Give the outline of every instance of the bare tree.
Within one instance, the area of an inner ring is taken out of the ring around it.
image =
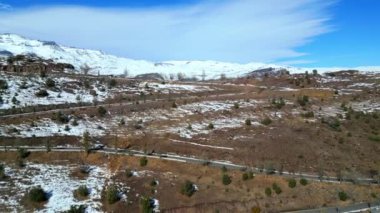
[[[226,80],[226,74],[224,73],[223,72],[220,76],[220,80]]]
[[[81,71],[84,75],[88,75],[89,72],[92,68],[89,67],[87,63],[84,64],[80,67]]]
[[[173,81],[175,76],[173,76],[175,75],[171,73],[169,74],[169,78],[172,82]]]
[[[177,74],[177,78],[179,81],[183,81],[185,78],[185,74],[181,72],[178,72]]]
[[[128,71],[127,66],[124,70],[124,76],[125,78],[129,77],[129,69]]]

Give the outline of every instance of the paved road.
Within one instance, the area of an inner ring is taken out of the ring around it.
[[[314,209],[295,211],[287,212],[290,213],[356,213],[363,212],[380,213],[380,201],[376,201],[378,202],[368,203],[364,203],[354,204],[349,206],[343,207],[330,207],[315,209]]]
[[[266,173],[270,172],[264,169],[260,169],[255,167],[251,167],[244,165],[235,164],[227,161],[209,160],[202,159],[194,157],[185,156],[181,156],[176,154],[168,153],[156,153],[146,154],[142,151],[138,150],[105,148],[101,150],[94,150],[94,152],[106,153],[107,154],[130,155],[141,157],[146,156],[144,157],[150,158],[163,159],[171,161],[175,161],[185,163],[197,164],[206,165],[219,168],[223,168],[224,167],[231,170],[251,170],[255,173]],[[339,181],[337,177],[329,177],[325,176],[321,179],[318,175],[303,173],[294,173],[283,171],[281,175],[278,171],[271,171],[270,175],[287,177],[288,178],[302,178],[313,181],[341,183],[343,182],[350,183],[353,181],[347,180]],[[53,152],[79,152],[83,151],[83,148],[79,147],[55,147],[50,149]],[[359,178],[355,180],[361,184],[379,185],[378,181],[374,179],[368,178]],[[46,147],[36,146],[20,146],[31,151],[38,152],[42,152],[46,151]],[[0,151],[5,151],[6,149],[9,151],[17,151],[17,148],[15,148],[0,146]]]

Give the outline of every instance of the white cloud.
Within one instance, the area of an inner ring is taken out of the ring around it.
[[[11,5],[2,3],[0,1],[0,10],[11,10],[12,9]]]
[[[47,40],[53,40],[71,46],[100,49],[110,53],[135,58],[155,60],[219,60],[240,62],[259,61],[267,62],[283,58],[301,57],[304,53],[298,52],[294,49],[305,44],[315,37],[329,31],[327,9],[333,0],[225,0],[223,1],[204,1],[198,4],[178,7],[136,8],[112,8],[105,9],[74,6],[59,6],[39,8],[32,8],[8,12],[0,12],[0,32],[16,33],[29,37]]]

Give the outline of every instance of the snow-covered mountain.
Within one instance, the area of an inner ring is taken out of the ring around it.
[[[29,39],[15,34],[0,34],[0,54],[7,55],[11,53],[15,55],[20,54],[34,54],[45,59],[52,59],[57,62],[69,63],[73,65],[79,70],[81,66],[88,65],[91,69],[90,73],[94,74],[109,75],[123,75],[127,69],[129,75],[132,76],[149,73],[159,73],[167,77],[171,74],[183,73],[188,77],[199,77],[205,74],[207,79],[219,78],[222,73],[229,77],[233,77],[242,76],[247,73],[257,70],[271,67],[277,69],[285,68],[293,73],[299,72],[303,72],[308,69],[280,66],[272,64],[256,63],[241,64],[212,61],[167,61],[156,63],[150,61],[129,59],[106,54],[100,51],[76,48],[59,45],[54,42],[49,42]],[[380,67],[362,67],[361,70],[366,71],[373,71],[380,70]],[[345,68],[336,68],[332,69],[326,68],[320,68],[321,71],[332,70],[340,70]]]

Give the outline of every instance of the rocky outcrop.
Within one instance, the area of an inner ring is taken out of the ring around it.
[[[7,63],[0,64],[0,71],[13,72],[29,73],[50,72],[54,71],[61,72],[62,72],[68,69],[74,69],[74,66],[70,64],[64,63],[55,63],[51,60],[44,60],[39,58],[26,56],[24,55],[18,55],[16,56],[12,56],[7,58]]]

